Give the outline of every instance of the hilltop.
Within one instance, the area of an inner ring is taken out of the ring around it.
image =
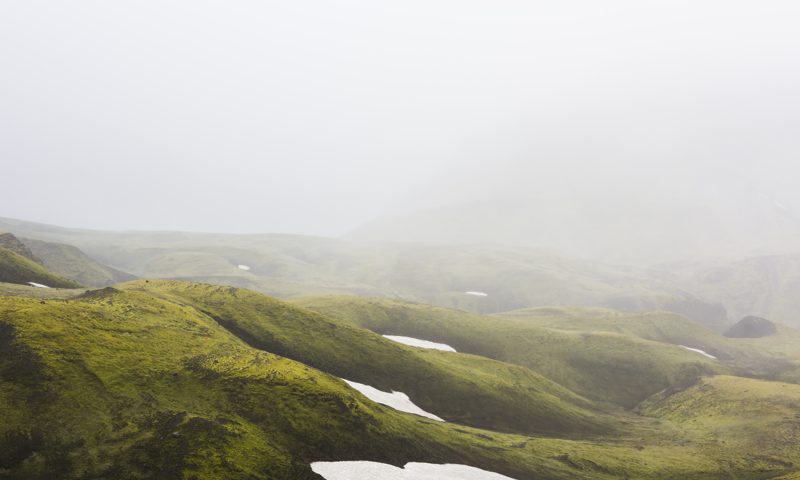
[[[772,435],[767,443],[739,438],[736,442],[712,424],[691,429],[679,427],[683,419],[669,415],[661,405],[682,397],[671,394],[698,382],[698,375],[725,372],[725,368],[684,349],[641,339],[633,342],[622,334],[606,336],[619,344],[615,354],[638,362],[648,355],[681,367],[669,387],[631,412],[591,400],[548,378],[546,366],[520,354],[515,342],[534,339],[533,332],[558,332],[542,327],[519,327],[487,336],[482,323],[508,321],[421,305],[408,322],[399,317],[388,323],[429,340],[452,341],[459,353],[422,349],[403,345],[357,325],[356,316],[323,315],[244,289],[188,282],[139,280],[100,290],[29,289],[0,297],[0,405],[6,420],[0,427],[0,476],[7,478],[257,478],[290,479],[317,478],[308,465],[315,461],[368,460],[397,465],[413,462],[466,464],[518,479],[707,478],[767,478],[795,472],[796,455],[791,449],[769,454],[766,449],[783,437]],[[367,383],[383,391],[404,391],[413,402],[447,420],[439,422],[376,404],[340,379]],[[563,334],[545,337],[540,345],[555,341],[564,352],[562,367],[570,364],[586,381],[602,365],[612,373],[608,357],[596,357],[594,364],[577,362],[586,337]],[[762,421],[756,406],[777,400],[785,387],[776,382],[764,382],[763,395],[753,399],[753,422]],[[492,355],[507,351],[508,363],[470,353],[470,345]],[[653,372],[626,370],[641,387]],[[466,324],[463,336],[454,335],[449,325],[456,320]],[[357,311],[365,306],[339,299],[333,304]],[[711,451],[706,437],[711,431],[723,446]],[[793,402],[783,402],[787,416],[797,408]],[[745,446],[751,450],[748,458],[736,460]],[[770,462],[755,462],[759,455],[770,455]],[[423,322],[423,315],[434,313],[433,321]],[[398,306],[388,305],[384,317]]]

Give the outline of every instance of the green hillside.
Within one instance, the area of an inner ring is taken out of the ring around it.
[[[694,455],[693,447],[663,445],[654,432],[637,438],[637,449],[626,443],[588,442],[508,435],[431,421],[374,404],[334,377],[300,363],[249,346],[219,323],[187,304],[160,298],[135,288],[124,291],[106,289],[69,300],[40,300],[0,296],[0,410],[5,415],[0,427],[0,477],[23,479],[75,478],[242,479],[258,478],[285,479],[313,478],[307,463],[318,460],[365,459],[396,464],[415,461],[465,463],[520,479],[547,478],[706,478],[721,471],[719,465]]]
[[[707,455],[713,455],[721,448],[738,453],[733,461],[741,468],[756,471],[797,465],[800,461],[800,430],[797,425],[800,414],[800,385],[728,376],[717,376],[701,379],[685,388],[666,391],[650,399],[640,407],[642,413],[674,422],[687,432],[696,433],[702,438],[700,448]]]
[[[800,415],[791,385],[742,379],[746,391],[757,385],[764,395],[740,398],[741,406],[725,407],[724,415],[734,419],[738,407],[751,413],[748,422],[766,422],[748,438],[746,429],[719,428],[725,423],[693,423],[692,408],[707,408],[707,398],[679,385],[650,399],[637,410],[648,417],[618,411],[598,412],[591,403],[525,369],[470,355],[420,350],[387,341],[376,334],[251,292],[232,288],[171,281],[136,281],[114,288],[93,291],[63,299],[20,296],[0,295],[0,470],[0,479],[294,479],[317,478],[308,467],[312,461],[371,460],[400,465],[410,461],[471,465],[520,479],[764,479],[797,473],[795,452],[790,449],[769,450],[786,438],[790,415]],[[525,424],[524,402],[529,410],[543,409],[569,432],[557,439],[553,434],[519,435],[469,427],[484,418],[503,426],[499,408],[508,408]],[[402,387],[416,403],[452,421],[441,423],[375,404],[336,378],[342,376],[386,389]],[[715,377],[686,385],[701,385],[731,377]],[[452,405],[463,402],[465,409],[461,414]],[[596,427],[614,427],[603,435]],[[420,382],[425,389],[414,389],[411,382]],[[596,423],[585,423],[589,411]],[[732,399],[733,387],[722,398]],[[303,363],[286,357],[306,357]]]
[[[370,385],[381,390],[405,392],[423,409],[448,420],[494,430],[567,435],[608,432],[615,430],[615,423],[588,400],[579,396],[526,368],[471,355],[424,350],[397,344],[371,332],[253,292],[234,288],[184,282],[153,280],[122,284],[120,288],[139,291],[187,304],[208,315],[253,347],[272,352],[350,380]]]
[[[108,290],[71,301],[49,301],[44,307],[36,300],[2,298],[0,332],[2,391],[0,409],[5,413],[0,433],[3,468],[15,478],[168,478],[213,477],[236,478],[309,478],[307,461],[362,455],[390,462],[404,457],[431,458],[443,430],[411,436],[431,422],[398,414],[370,403],[336,379],[298,363],[248,347],[212,320],[193,309],[139,293]]]
[[[87,289],[83,288],[65,289],[67,288],[41,288],[28,285],[8,283],[0,282],[0,296],[11,296],[33,298],[37,298],[41,300],[54,299],[69,299],[85,293]]]
[[[95,287],[109,286],[120,282],[132,280],[134,276],[99,263],[85,254],[77,248],[70,245],[48,242],[31,239],[22,239],[23,242],[42,263],[48,269],[62,276],[86,286]]]
[[[551,307],[540,307],[515,310],[498,314],[502,318],[522,321],[528,324],[561,330],[584,331],[603,331],[620,333],[654,341],[694,346],[713,354],[724,353],[715,349],[723,349],[724,338],[710,329],[681,315],[665,311],[633,313],[601,308]]]
[[[784,348],[775,348],[781,343],[792,345],[792,341],[782,342],[791,337],[790,329],[783,327],[780,335],[765,336],[763,341],[747,341],[757,339],[733,339],[719,334],[706,327],[679,315],[669,312],[653,312],[631,313],[598,308],[579,308],[552,307],[521,309],[497,315],[502,318],[533,325],[561,330],[587,332],[612,332],[649,340],[699,349],[718,358],[720,362],[742,375],[779,378],[800,368],[800,343],[795,343],[794,354]]]
[[[698,375],[727,372],[728,368],[718,362],[679,347],[619,333],[605,332],[564,331],[532,325],[528,321],[482,316],[426,305],[382,299],[331,296],[300,299],[296,302],[305,307],[381,334],[401,335],[449,344],[457,350],[527,367],[586,397],[631,408],[652,394]]]
[[[3,247],[0,247],[0,282],[23,284],[27,285],[30,282],[41,284],[53,288],[75,288],[79,286],[76,282],[61,277],[47,270],[46,268],[32,260]]]
[[[39,259],[35,256],[28,246],[19,240],[16,236],[9,232],[0,231],[0,246],[29,259],[37,263],[41,263]]]

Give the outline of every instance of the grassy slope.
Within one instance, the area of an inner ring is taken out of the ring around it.
[[[132,280],[134,276],[99,263],[91,258],[75,247],[68,245],[23,238],[23,241],[37,258],[41,260],[44,266],[50,270],[62,276],[73,280],[83,285],[95,287],[109,286],[120,282]]]
[[[792,328],[776,323],[777,333],[759,338],[733,338],[729,339],[731,343],[741,348],[765,353],[785,360],[786,364],[773,375],[770,378],[793,383],[800,383],[800,332]]]
[[[510,319],[521,320],[533,325],[563,330],[586,331],[606,331],[630,335],[645,339],[675,344],[682,344],[705,350],[713,354],[725,353],[721,350],[717,350],[725,339],[708,328],[679,315],[669,312],[651,312],[629,313],[600,308],[541,307],[521,309],[502,313],[497,316]]]
[[[783,378],[800,368],[800,344],[795,341],[799,335],[792,335],[792,330],[784,327],[777,334],[759,341],[752,339],[730,339],[682,316],[667,312],[628,313],[598,308],[563,308],[528,308],[499,314],[504,318],[539,326],[571,331],[612,332],[655,341],[698,348],[718,357],[720,361],[729,366],[736,372],[743,375],[773,378]],[[791,354],[792,348],[779,348],[779,346],[794,346],[795,355]]]
[[[4,424],[4,452],[7,457],[25,458],[25,448],[44,452],[17,465],[18,476],[30,478],[65,468],[78,477],[84,472],[109,476],[151,476],[156,470],[168,478],[179,478],[186,473],[243,478],[256,475],[290,478],[307,475],[307,468],[294,460],[354,455],[363,448],[368,457],[372,448],[390,458],[394,449],[424,456],[424,439],[416,446],[391,430],[412,422],[387,412],[384,423],[377,420],[376,407],[365,403],[335,379],[295,362],[247,347],[210,319],[189,308],[136,292],[106,294],[78,301],[48,301],[46,309],[37,302],[20,299],[6,300],[2,303],[4,351],[3,378],[3,411],[11,414]]]
[[[26,479],[72,478],[245,479],[311,479],[308,462],[317,460],[364,459],[400,464],[410,461],[466,463],[519,478],[588,479],[621,478],[722,478],[727,468],[698,454],[690,440],[679,446],[667,445],[660,436],[629,443],[612,444],[507,435],[436,422],[394,411],[372,403],[339,380],[300,363],[250,347],[211,318],[188,305],[132,290],[121,292],[108,289],[70,300],[41,300],[16,297],[0,297],[0,407],[0,477]]]
[[[642,413],[675,422],[688,432],[695,433],[701,438],[701,449],[705,455],[716,456],[720,450],[735,453],[730,461],[735,462],[737,467],[754,471],[794,466],[800,462],[800,429],[797,422],[800,417],[800,385],[728,376],[718,376],[702,379],[687,388],[666,391],[645,402],[641,407]]]
[[[23,256],[0,246],[0,282],[23,284],[30,282],[35,282],[55,288],[75,288],[79,286],[76,282],[61,277],[49,271],[41,265]]]
[[[0,282],[0,296],[12,296],[32,298],[36,298],[44,300],[51,299],[68,299],[85,293],[87,290],[83,288],[74,289],[54,288],[47,289],[26,285]]]
[[[368,384],[385,391],[403,391],[422,408],[448,420],[496,430],[524,432],[545,432],[562,435],[607,433],[616,428],[616,423],[585,399],[525,368],[475,356],[418,349],[398,344],[373,333],[270,298],[255,292],[228,287],[173,281],[139,281],[121,285],[125,290],[138,290],[191,305],[212,317],[251,345],[290,358],[350,380]]]
[[[568,332],[531,325],[525,321],[481,316],[425,305],[388,300],[330,296],[296,300],[305,307],[382,334],[404,335],[449,344],[458,350],[528,367],[580,394],[593,399],[610,402],[630,408],[654,393],[698,375],[726,372],[726,368],[719,363],[678,347],[613,332]]]
[[[21,242],[16,236],[9,232],[0,231],[0,247],[5,248],[36,262],[41,263],[38,258],[35,257],[28,246]]]

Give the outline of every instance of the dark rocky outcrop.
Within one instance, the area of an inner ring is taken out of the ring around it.
[[[742,320],[730,327],[724,334],[726,337],[737,338],[758,338],[775,334],[777,330],[774,323],[764,318],[755,316],[745,316]]]

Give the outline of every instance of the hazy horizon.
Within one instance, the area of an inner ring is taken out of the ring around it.
[[[361,480],[800,479],[800,328],[800,1],[566,0],[255,1],[8,0],[0,9],[0,478],[28,479]]]
[[[0,7],[0,59],[3,63],[0,155],[6,167],[0,191],[1,216],[79,228],[254,233],[281,232],[339,237],[384,216],[464,204],[513,202],[522,208],[546,198],[615,206],[618,197],[675,208],[714,202],[737,210],[744,191],[791,210],[800,208],[800,196],[794,187],[800,143],[793,130],[800,117],[797,16],[800,5],[790,2],[567,2],[558,5],[522,2],[406,2],[399,4],[353,2],[286,4],[173,2],[168,4],[85,2],[62,4],[47,2],[9,2]]]

